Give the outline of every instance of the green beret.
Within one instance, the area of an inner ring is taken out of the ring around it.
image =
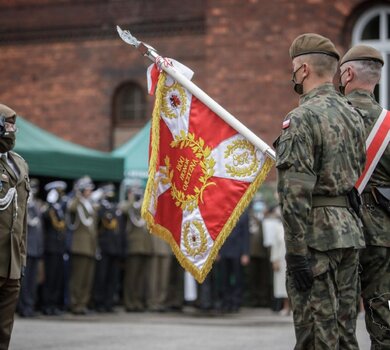
[[[374,61],[379,62],[383,65],[384,65],[384,61],[382,56],[380,52],[374,48],[369,46],[363,45],[355,45],[357,46],[352,47],[343,57],[340,63],[340,65],[342,65],[347,62],[352,61]]]
[[[325,54],[333,57],[339,60],[340,56],[337,50],[332,42],[327,38],[317,34],[311,33],[307,33],[299,36],[295,39],[290,47],[289,52],[290,56],[292,59],[301,55],[317,53],[318,54]]]

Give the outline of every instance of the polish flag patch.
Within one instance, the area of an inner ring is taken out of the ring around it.
[[[282,129],[285,129],[289,127],[290,125],[290,119],[285,120],[282,124]]]

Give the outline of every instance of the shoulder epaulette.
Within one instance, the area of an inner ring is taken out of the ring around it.
[[[26,160],[19,154],[13,151],[10,151],[11,154],[16,156],[20,158],[24,161],[26,162]]]

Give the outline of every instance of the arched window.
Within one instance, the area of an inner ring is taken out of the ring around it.
[[[146,119],[146,101],[145,92],[143,88],[138,84],[134,82],[128,82],[121,85],[116,91],[114,97],[114,120],[116,126],[141,126],[145,123]]]
[[[388,109],[390,106],[390,28],[390,6],[378,6],[380,7],[375,7],[363,13],[356,23],[353,31],[352,42],[353,45],[362,44],[372,46],[382,53],[385,63],[382,72],[381,80],[379,86],[375,89],[375,94],[379,102],[383,107]]]
[[[115,148],[121,145],[134,135],[148,120],[147,115],[148,111],[147,106],[146,93],[146,89],[137,83],[132,81],[121,84],[115,91],[113,97],[113,127],[112,146]]]

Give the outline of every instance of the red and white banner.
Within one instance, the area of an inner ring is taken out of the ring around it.
[[[374,125],[366,141],[366,148],[367,152],[366,165],[364,170],[362,174],[356,183],[355,186],[359,193],[362,193],[368,182],[378,163],[390,140],[390,112],[384,109],[383,110],[377,121]]]
[[[165,72],[159,72],[152,123],[149,177],[145,193],[142,214],[152,232],[169,242],[181,265],[191,273],[199,282],[203,282],[220,248],[234,227],[238,219],[252,199],[273,165],[274,161],[231,127],[215,113]]]

